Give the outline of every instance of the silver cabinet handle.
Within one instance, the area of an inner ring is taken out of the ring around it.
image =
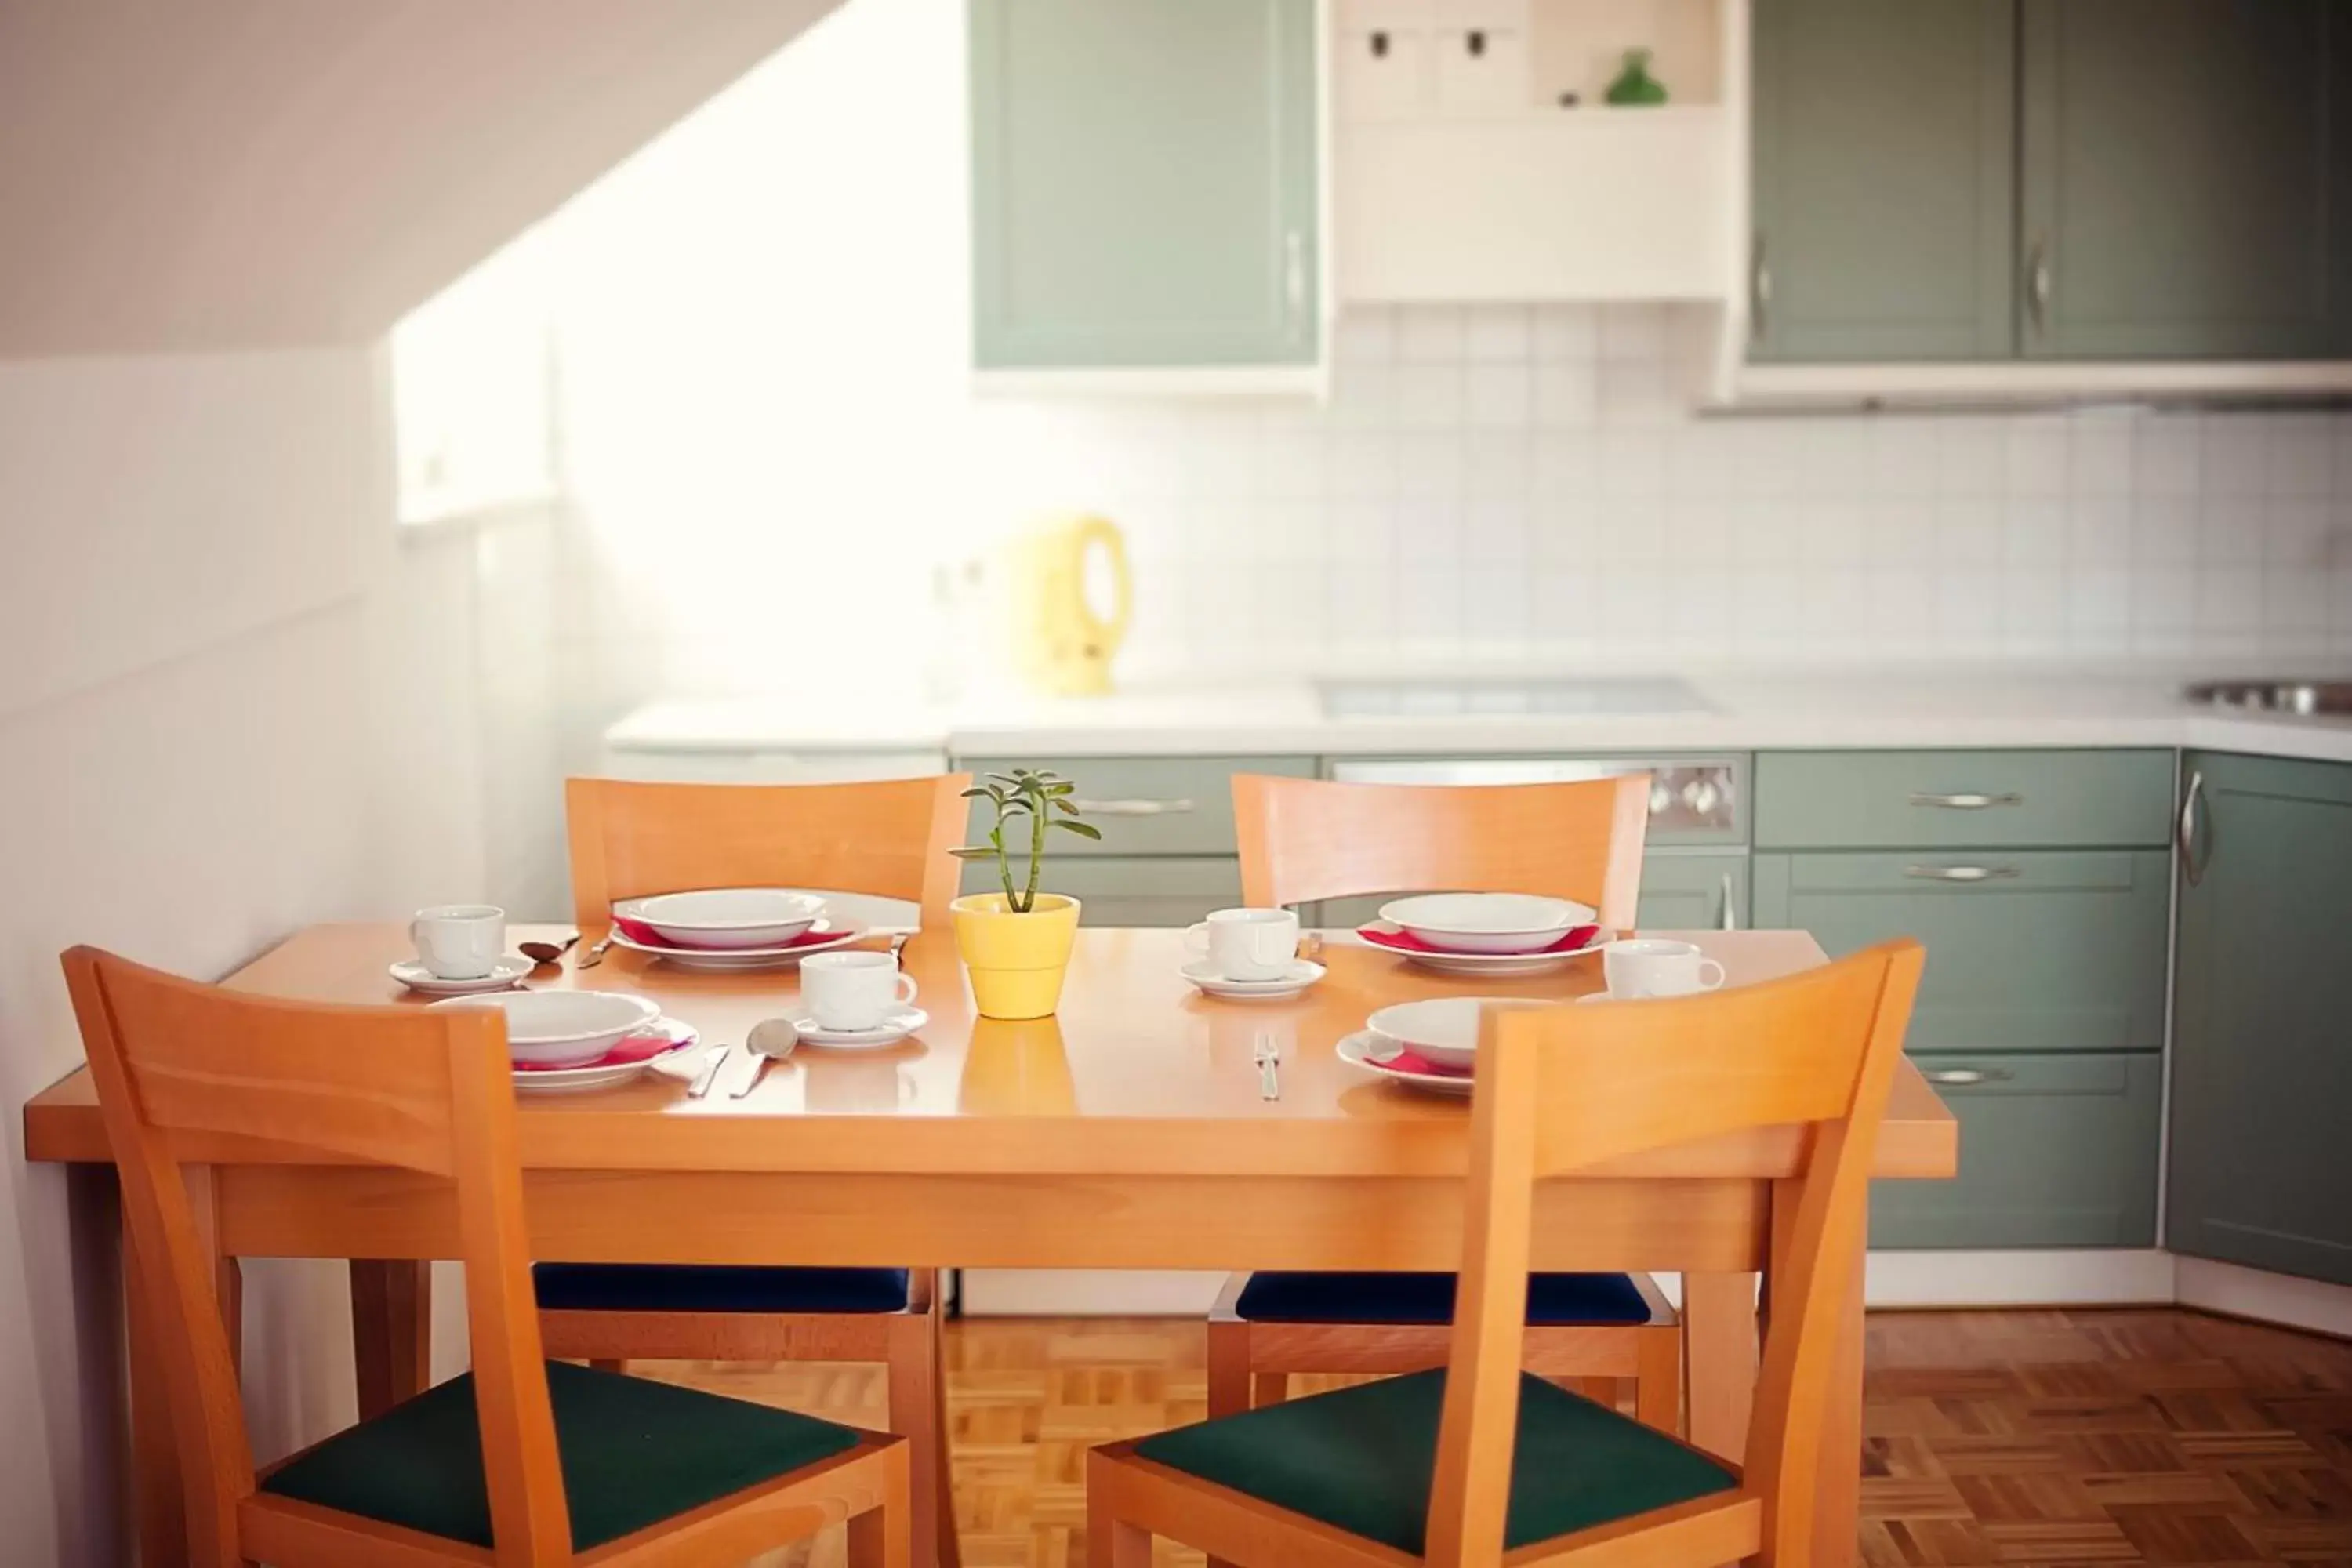
[[[1293,229],[1285,233],[1284,284],[1287,318],[1295,326],[1305,315],[1307,287],[1304,237],[1300,231]]]
[[[1759,229],[1752,240],[1750,289],[1750,342],[1759,343],[1767,338],[1769,329],[1769,313],[1773,300],[1772,279],[1768,260],[1765,237]]]
[[[1194,801],[1189,798],[1160,799],[1130,798],[1127,799],[1073,799],[1071,803],[1081,814],[1090,816],[1136,817],[1192,813],[1196,808]]]
[[[1977,792],[1937,793],[1915,792],[1908,798],[1913,806],[1968,810],[1977,810],[1998,806],[2018,806],[2025,804],[2022,795],[2016,792],[1984,793]]]
[[[2192,771],[2184,798],[2178,827],[2178,847],[2183,875],[2189,887],[2200,885],[2205,868],[2196,858],[2195,845],[2199,806],[2201,799],[2202,784],[2201,772]]]
[[[1925,1071],[1922,1075],[1929,1084],[1950,1087],[1968,1087],[1990,1082],[2004,1082],[2012,1080],[2014,1074],[2008,1069],[1995,1068],[1984,1069],[1958,1068]]]
[[[2053,286],[2053,280],[2046,243],[2037,236],[2029,247],[2026,273],[2027,301],[2032,326],[2037,336],[2046,336]]]
[[[2014,879],[2021,873],[2014,866],[1978,866],[1974,865],[1945,866],[1909,865],[1905,868],[1904,874],[1906,878],[1958,883],[1977,883],[1993,879]]]
[[[1738,930],[1736,910],[1734,876],[1727,870],[1721,878],[1722,903],[1720,929],[1727,931]]]

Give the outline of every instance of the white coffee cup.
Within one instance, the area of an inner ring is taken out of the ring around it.
[[[421,963],[435,977],[448,980],[478,979],[491,975],[505,948],[505,911],[497,906],[480,905],[436,906],[417,910],[408,931]]]
[[[1285,975],[1297,955],[1300,926],[1295,912],[1276,908],[1237,908],[1216,910],[1187,931],[1187,949],[1206,957],[1220,978],[1239,981],[1269,981]]]
[[[1716,989],[1723,985],[1726,975],[1722,963],[1704,956],[1698,945],[1675,939],[1634,939],[1612,942],[1602,947],[1603,969],[1608,993],[1612,998],[1626,999],[1681,996]]]
[[[818,1026],[826,1030],[853,1031],[877,1028],[894,1009],[912,1003],[919,990],[913,977],[900,973],[897,958],[890,953],[856,951],[814,954],[801,962],[801,993]]]

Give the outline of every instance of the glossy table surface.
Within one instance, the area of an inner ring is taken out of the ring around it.
[[[1327,978],[1293,1002],[1224,1002],[1198,994],[1177,973],[1187,955],[1177,930],[1082,930],[1057,1016],[1024,1023],[975,1017],[951,941],[943,933],[914,939],[903,954],[931,1021],[915,1038],[878,1050],[803,1047],[774,1063],[749,1097],[688,1099],[682,1079],[657,1073],[608,1090],[521,1098],[521,1147],[528,1168],[1009,1174],[1458,1175],[1465,1154],[1466,1102],[1378,1081],[1338,1059],[1333,1047],[1380,1005],[1419,997],[1461,994],[1571,998],[1602,988],[1597,956],[1535,978],[1475,983],[1431,973],[1346,938],[1326,943]],[[796,971],[698,973],[615,946],[595,968],[541,968],[530,986],[637,992],[698,1028],[706,1042],[735,1042],[798,1000]],[[271,994],[335,1002],[417,1004],[385,971],[409,951],[403,926],[386,921],[306,929],[236,973],[229,984]],[[1876,1170],[1882,1176],[1940,1177],[1957,1168],[1957,1124],[1907,1062],[1895,1085]],[[1795,1169],[1795,1134],[1778,1129],[1657,1152],[1612,1169],[1626,1174],[1778,1176]],[[87,1071],[77,1071],[26,1105],[28,1159],[99,1162],[108,1157]],[[1811,937],[1796,931],[1685,932],[1725,965],[1730,985],[1772,978],[1823,961]],[[270,1163],[268,1146],[226,1141],[191,1155],[232,1163]],[[1264,1100],[1255,1057],[1262,1040],[1280,1049],[1280,1099]],[[517,928],[516,940],[562,934],[558,928]]]

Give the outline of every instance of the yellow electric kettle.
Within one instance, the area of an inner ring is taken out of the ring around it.
[[[1024,679],[1047,694],[1061,696],[1100,695],[1110,690],[1110,663],[1126,634],[1131,609],[1132,588],[1124,539],[1119,530],[1107,519],[1090,516],[1031,530],[1015,546],[1011,581],[1014,595],[1012,609],[1016,667]],[[1098,549],[1103,555],[1113,601],[1108,616],[1098,616],[1087,597],[1088,556]]]

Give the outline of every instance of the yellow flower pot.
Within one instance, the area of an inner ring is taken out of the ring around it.
[[[1026,1019],[1050,1016],[1056,1009],[1081,910],[1077,899],[1039,892],[1029,913],[1013,913],[1003,893],[969,895],[953,900],[950,909],[959,950],[969,973],[978,1011],[982,1016],[1000,1019]]]

